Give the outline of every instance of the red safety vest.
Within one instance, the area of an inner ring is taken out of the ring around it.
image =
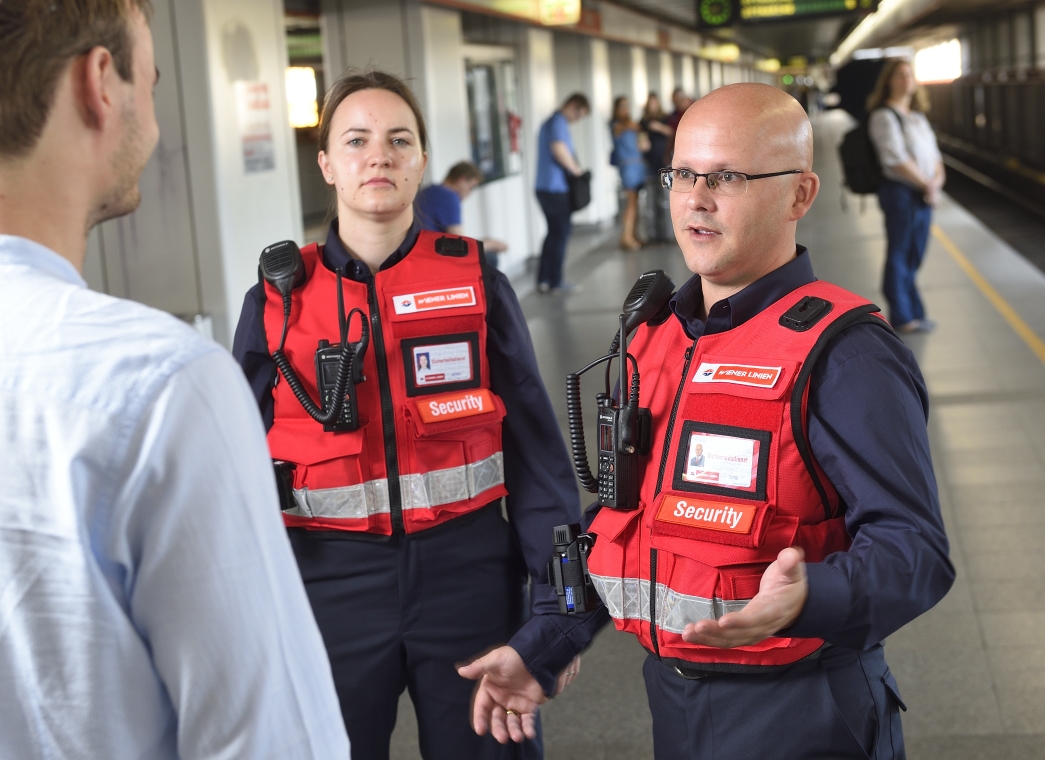
[[[487,352],[486,300],[477,241],[422,231],[414,247],[398,265],[376,273],[372,285],[342,279],[346,312],[359,307],[368,316],[371,334],[363,365],[364,381],[356,387],[360,428],[351,432],[328,432],[304,410],[282,377],[273,388],[274,420],[267,437],[272,458],[293,464],[294,508],[283,511],[286,526],[374,533],[419,532],[480,508],[508,494],[504,486],[501,423],[505,410],[502,400],[490,391]],[[305,285],[295,288],[285,353],[312,398],[318,400],[313,356],[321,339],[338,344],[337,276],[322,264],[322,249],[314,243],[301,250],[307,274]],[[278,348],[283,321],[282,301],[277,291],[266,283],[265,329],[270,352]],[[350,341],[360,340],[361,325],[358,316],[351,320]]]
[[[797,546],[804,548],[807,562],[819,562],[830,553],[847,550],[850,544],[836,492],[811,456],[805,431],[809,377],[820,351],[839,330],[860,320],[885,324],[866,300],[828,283],[815,282],[795,290],[738,328],[691,341],[675,317],[656,327],[641,326],[630,348],[639,365],[642,401],[652,412],[654,452],[640,464],[640,508],[632,512],[602,508],[590,529],[599,536],[588,561],[593,580],[618,629],[634,633],[646,649],[673,664],[701,670],[738,672],[784,666],[816,652],[824,643],[818,639],[771,637],[755,645],[725,649],[688,644],[680,637],[686,624],[742,609],[758,591],[762,573],[784,547]],[[829,301],[832,309],[804,332],[782,326],[781,316],[808,295]]]

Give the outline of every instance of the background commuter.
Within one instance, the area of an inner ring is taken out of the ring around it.
[[[227,352],[167,313],[88,290],[82,276],[87,231],[99,222],[129,213],[140,204],[139,177],[159,138],[152,93],[158,77],[148,23],[149,3],[118,0],[55,3],[9,0],[0,4],[0,324],[0,645],[0,758],[192,759],[221,757],[320,760],[349,757],[328,662],[277,512],[276,488],[259,417],[244,378]]]
[[[674,106],[674,111],[667,117],[667,124],[671,131],[667,138],[663,158],[663,166],[671,165],[674,146],[675,134],[683,115],[689,107],[695,101],[680,87],[676,87],[672,93],[672,102]]]
[[[574,93],[567,98],[562,107],[550,116],[542,125],[539,132],[536,183],[536,194],[547,223],[547,233],[543,243],[537,277],[538,292],[570,294],[578,290],[577,286],[562,280],[562,270],[571,230],[571,209],[566,171],[575,176],[581,176],[582,170],[575,157],[569,124],[590,114],[589,100],[581,93]]]
[[[649,149],[649,139],[638,123],[633,120],[631,116],[629,99],[624,95],[615,99],[610,127],[613,143],[613,162],[618,168],[626,199],[621,221],[622,229],[620,245],[626,250],[632,251],[640,249],[643,244],[634,236],[638,213],[638,193],[645,181],[647,172],[643,153]]]
[[[747,83],[720,87],[689,108],[677,131],[673,166],[665,171],[679,246],[693,277],[673,294],[668,321],[639,327],[630,346],[653,419],[654,451],[639,462],[639,512],[600,509],[589,530],[598,536],[587,562],[592,579],[617,627],[634,634],[650,654],[643,667],[658,760],[685,758],[904,758],[899,689],[886,664],[882,641],[943,598],[954,581],[926,433],[927,392],[913,355],[863,298],[815,278],[808,250],[796,243],[797,226],[816,198],[820,180],[812,171],[812,127],[797,101],[769,85]],[[543,658],[520,669],[512,652],[498,649],[462,670],[481,681],[474,712],[477,731],[491,730],[505,742],[525,735],[527,713],[551,693],[550,671],[589,642],[598,614],[562,622]],[[755,369],[775,368],[772,393],[718,375],[714,367],[748,365]],[[792,426],[791,397],[805,401],[799,424]],[[797,365],[813,367],[795,379],[781,379]],[[705,466],[684,467],[699,451]],[[551,620],[534,620],[527,626],[548,627]]]
[[[931,225],[932,210],[937,204],[945,179],[944,165],[932,128],[925,115],[928,109],[928,95],[918,86],[910,62],[894,58],[885,63],[867,105],[869,116],[868,131],[879,157],[884,179],[878,190],[879,203],[885,217],[887,248],[882,290],[888,302],[890,323],[901,333],[928,332],[935,328],[935,322],[926,318],[924,306],[916,286],[916,275],[924,257]]]
[[[667,116],[663,111],[658,95],[651,91],[645,105],[640,125],[649,138],[649,149],[644,155],[647,165],[646,198],[645,208],[643,212],[646,240],[669,241],[674,239],[670,217],[670,210],[667,191],[660,182],[659,171],[665,165],[664,156],[668,138],[674,135],[674,129],[667,124]]]
[[[464,234],[461,210],[462,203],[483,180],[483,174],[476,165],[467,161],[461,161],[450,168],[442,183],[437,185],[430,185],[420,190],[415,201],[417,216],[422,229],[447,233],[460,236]],[[483,242],[487,260],[496,268],[498,260],[498,254],[507,250],[507,244],[494,238],[483,238]]]
[[[308,277],[293,293],[285,356],[316,399],[314,357],[318,340],[338,341],[338,283],[348,309],[360,309],[347,337],[360,341],[362,320],[372,328],[356,394],[359,429],[330,433],[307,414],[281,377],[270,353],[279,345],[283,313],[280,295],[267,282],[247,292],[233,347],[255,393],[268,429],[271,455],[293,467],[283,514],[314,611],[327,646],[355,760],[387,759],[400,694],[408,688],[417,716],[421,754],[425,759],[518,758],[518,750],[475,735],[468,720],[473,685],[456,674],[455,664],[511,639],[519,650],[534,658],[545,648],[540,638],[512,638],[524,613],[523,586],[529,574],[533,613],[558,617],[558,598],[546,582],[553,527],[577,519],[578,492],[552,406],[542,383],[523,314],[507,278],[479,261],[477,240],[449,246],[443,236],[420,230],[413,204],[427,162],[425,122],[415,98],[404,83],[390,74],[370,72],[343,75],[327,92],[320,128],[320,167],[337,194],[338,214],[322,247],[308,246],[302,251]],[[538,740],[521,748],[525,758],[541,757]]]

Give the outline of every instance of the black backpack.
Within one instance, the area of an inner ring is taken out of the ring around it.
[[[874,194],[884,179],[876,150],[870,137],[868,128],[869,114],[852,130],[845,135],[839,147],[839,153],[842,165],[845,185],[853,194]],[[904,130],[903,120],[894,109],[889,108],[897,118],[902,130]]]

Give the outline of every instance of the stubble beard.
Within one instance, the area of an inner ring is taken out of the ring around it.
[[[139,207],[141,200],[139,181],[148,159],[144,149],[140,131],[134,113],[134,103],[129,103],[121,115],[124,132],[119,149],[114,154],[111,162],[113,181],[108,191],[97,205],[88,222],[88,229],[105,221],[126,215],[134,211]]]

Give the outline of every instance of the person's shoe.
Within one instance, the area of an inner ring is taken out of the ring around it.
[[[538,284],[537,289],[539,293],[546,294],[552,290],[551,286],[547,283],[542,282]]]
[[[558,286],[552,287],[550,292],[553,294],[562,295],[569,295],[581,292],[583,288],[581,285],[562,281]]]

